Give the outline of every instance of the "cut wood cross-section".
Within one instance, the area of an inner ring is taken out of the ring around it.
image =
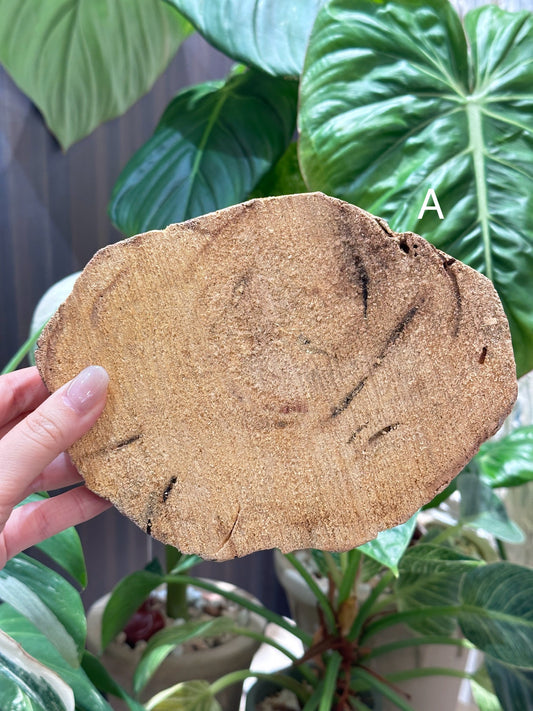
[[[104,248],[91,260],[39,340],[36,361],[46,385],[54,391],[90,363],[104,365],[110,376],[108,401],[100,420],[69,452],[89,488],[107,499],[153,537],[204,557],[221,560],[265,548],[347,550],[375,537],[380,531],[405,521],[453,478],[500,425],[516,398],[515,368],[508,324],[492,282],[411,233],[395,234],[384,221],[342,201],[315,193],[254,200]]]

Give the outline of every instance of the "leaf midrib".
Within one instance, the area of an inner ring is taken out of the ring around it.
[[[485,147],[483,137],[482,114],[482,108],[476,101],[469,98],[466,103],[466,111],[469,136],[469,147],[472,153],[472,157],[478,209],[478,219],[481,229],[485,263],[485,275],[493,282],[493,272],[490,229],[489,220],[488,195],[485,170]]]

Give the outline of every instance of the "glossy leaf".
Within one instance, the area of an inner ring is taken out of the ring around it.
[[[47,711],[74,711],[74,697],[72,691],[60,677],[28,654],[16,641],[0,630],[0,686],[6,679],[16,684],[24,693],[28,699]]]
[[[230,57],[273,75],[298,77],[302,70],[306,48],[316,14],[325,0],[216,0],[166,0],[182,13],[209,42]]]
[[[7,709],[10,711],[46,711],[37,705],[34,705],[29,699],[14,682],[10,681],[6,678],[3,678],[0,684],[0,709]]]
[[[251,198],[265,197],[300,193],[306,192],[307,188],[304,181],[299,167],[297,151],[297,143],[293,142],[289,146],[281,158],[261,180],[250,195]]]
[[[466,526],[477,529],[481,529],[501,540],[513,543],[521,543],[524,539],[524,535],[520,528],[513,522],[509,518],[502,502],[489,485],[484,482],[476,471],[463,471],[458,479],[458,488],[461,494],[460,515],[460,521]]]
[[[256,184],[285,151],[293,134],[296,118],[297,84],[253,71],[230,76],[227,81],[207,82],[182,91],[167,107],[153,136],[132,158],[120,176],[111,197],[110,216],[120,230],[129,235],[152,229],[161,229],[172,223],[180,222],[245,200]]]
[[[487,275],[494,282],[509,318],[519,375],[533,368],[533,224],[530,217],[533,211],[533,63],[533,13],[510,13],[491,5],[467,13],[464,28],[448,0],[359,0],[331,0],[317,15],[306,57],[301,87],[300,130],[300,162],[308,188],[321,190],[354,203],[388,220],[395,231],[411,230],[423,235],[438,247]],[[429,189],[434,189],[445,219],[432,210],[418,218]]]
[[[124,627],[130,618],[152,591],[163,583],[164,579],[162,575],[148,571],[143,570],[135,572],[121,580],[113,590],[104,610],[102,621],[102,650],[106,647]]]
[[[500,439],[487,441],[481,447],[476,459],[484,480],[494,488],[518,486],[533,480],[533,425],[518,428]]]
[[[60,566],[78,582],[83,589],[87,585],[87,574],[83,550],[79,536],[75,528],[70,527],[35,545],[36,547],[47,555],[56,563]],[[48,498],[48,494],[45,492],[31,494],[25,499],[19,505]]]
[[[485,664],[493,686],[503,711],[530,711],[533,707],[533,671],[513,667],[500,663],[487,656]]]
[[[363,545],[358,548],[361,552],[377,561],[391,570],[397,575],[398,573],[398,564],[405,552],[411,540],[416,525],[417,513],[405,523],[388,530],[379,533],[375,539]]]
[[[148,642],[136,669],[133,682],[134,690],[137,694],[144,688],[162,662],[175,647],[187,641],[198,637],[207,638],[221,634],[230,632],[235,629],[235,623],[231,618],[222,616],[217,618],[198,620],[191,620],[179,625],[169,626],[153,635]]]
[[[181,16],[159,0],[102,0],[87,2],[80,0],[49,0],[37,3],[33,0],[0,0],[0,61],[17,84],[40,109],[48,126],[65,149],[95,129],[100,123],[123,113],[148,90],[164,69],[192,28]]]
[[[188,681],[180,683],[173,687],[161,692],[152,698],[145,706],[148,711],[221,711],[223,710],[211,691],[209,683],[205,681]]]
[[[459,602],[461,606],[458,618],[461,629],[466,638],[488,655],[505,664],[522,667],[533,668],[533,601],[531,593],[533,586],[533,571],[508,562],[500,562],[472,569],[464,576],[459,593]]]
[[[411,625],[414,629],[424,634],[440,635],[445,634],[451,635],[457,627],[454,616],[431,616],[431,608],[458,604],[460,584],[463,578],[472,568],[477,568],[481,563],[453,549],[429,544],[420,544],[406,551],[399,565],[399,575],[396,585],[396,597],[399,611],[427,609],[427,616],[420,620],[413,621]]]
[[[77,666],[85,643],[86,625],[84,610],[79,594],[64,578],[41,563],[23,554],[19,554],[7,562],[0,574],[0,597],[42,631],[70,665]]]
[[[76,705],[76,711],[111,711],[111,708],[91,683],[81,667],[75,669],[70,666],[57,651],[44,634],[40,631],[28,620],[6,604],[1,604],[0,609],[0,628],[18,642],[25,650],[48,668],[57,673],[73,691]],[[44,711],[48,711],[45,707]]]

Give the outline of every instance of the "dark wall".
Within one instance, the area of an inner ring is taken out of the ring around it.
[[[169,67],[150,92],[123,116],[107,123],[64,153],[46,128],[38,111],[0,67],[0,366],[4,366],[27,337],[32,313],[40,297],[53,283],[84,266],[96,250],[122,237],[111,224],[107,215],[107,205],[112,186],[127,161],[152,133],[163,109],[180,88],[205,80],[224,77],[231,65],[231,61],[211,48],[196,35],[186,41]],[[109,589],[123,576],[145,564],[150,554],[146,535],[113,509],[98,518],[79,527],[88,562],[89,586],[84,594],[87,605]],[[255,594],[270,606],[284,611],[283,596],[273,578],[270,552],[223,564],[203,563],[197,573],[235,582]],[[154,544],[154,551],[161,554],[161,546]]]

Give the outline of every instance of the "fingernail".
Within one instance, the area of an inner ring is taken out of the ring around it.
[[[63,397],[67,405],[79,413],[84,413],[90,410],[102,397],[106,392],[109,380],[109,376],[104,368],[100,366],[89,366],[79,373],[72,381],[68,387]]]

